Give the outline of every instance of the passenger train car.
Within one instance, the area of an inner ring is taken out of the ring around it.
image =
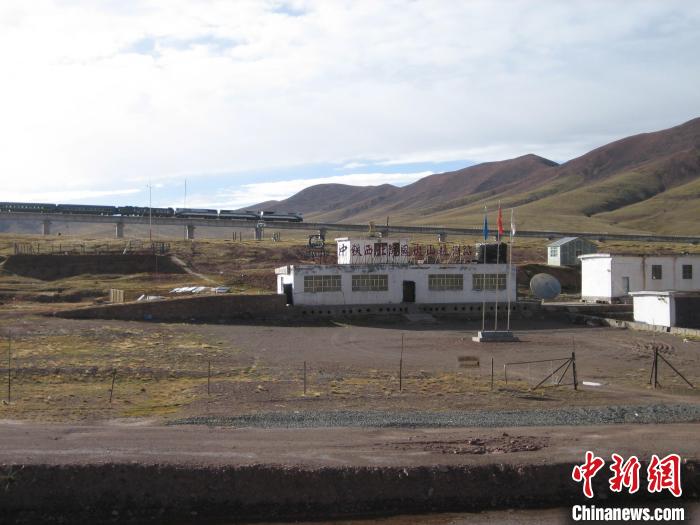
[[[176,208],[174,214],[175,217],[198,218],[211,219],[215,219],[219,218],[218,211],[214,209],[206,209],[184,208]]]
[[[297,212],[257,211],[246,210],[244,211],[188,208],[169,208],[126,206],[82,205],[37,203],[0,202],[0,212],[25,213],[60,214],[96,215],[102,216],[171,217],[231,220],[241,220],[279,222],[303,222],[303,215]]]

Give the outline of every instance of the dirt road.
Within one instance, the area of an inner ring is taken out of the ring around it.
[[[4,420],[0,424],[0,465],[51,464],[100,464],[138,461],[145,464],[222,465],[284,464],[314,467],[331,466],[421,466],[497,463],[527,464],[581,461],[585,450],[594,450],[600,455],[609,456],[613,451],[623,455],[637,454],[641,459],[656,454],[678,453],[685,458],[700,459],[699,423],[659,425],[605,425],[582,427],[548,427],[420,429],[303,428],[296,429],[214,428],[199,426],[161,426],[147,420],[112,420],[98,425],[47,424]]]
[[[679,453],[683,459],[683,487],[685,498],[697,499],[700,490],[698,424],[650,425],[615,425],[584,427],[481,429],[373,429],[341,428],[271,429],[160,426],[146,420],[129,420],[90,425],[45,424],[8,421],[0,422],[0,470],[5,488],[0,497],[0,508],[11,523],[31,523],[64,519],[72,523],[135,522],[206,523],[228,524],[246,520],[307,519],[378,514],[407,514],[386,520],[387,525],[463,523],[558,523],[565,522],[567,505],[584,501],[580,487],[571,480],[572,465],[581,463],[587,449],[609,460],[612,451],[627,457],[634,454],[646,463],[652,454]],[[605,475],[593,484],[602,504],[611,502]],[[412,513],[484,511],[488,513],[423,516],[419,521],[412,519]],[[515,507],[549,507],[555,510],[511,513],[497,510]],[[365,524],[386,522],[372,519]]]

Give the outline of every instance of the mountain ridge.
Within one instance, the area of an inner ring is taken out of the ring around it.
[[[695,118],[682,124],[663,130],[632,135],[601,146],[561,164],[531,153],[500,161],[487,162],[448,172],[429,175],[401,188],[388,184],[365,186],[329,184],[311,186],[284,200],[263,202],[255,207],[273,206],[281,211],[298,211],[304,213],[307,220],[330,222],[383,222],[389,216],[394,223],[411,224],[472,225],[480,220],[485,202],[492,208],[500,201],[504,207],[517,207],[521,223],[532,228],[551,227],[556,223],[567,229],[595,228],[599,230],[667,233],[678,226],[683,234],[699,234],[693,223],[700,223],[700,195],[694,196],[695,182],[700,181],[700,118]],[[679,218],[679,210],[671,209],[662,214],[664,202],[669,206],[682,201],[686,215]],[[645,202],[650,202],[648,225],[643,221]],[[691,198],[681,201],[684,186],[691,192]],[[651,218],[661,215],[672,220],[661,223]],[[629,214],[623,211],[629,206],[635,206]]]

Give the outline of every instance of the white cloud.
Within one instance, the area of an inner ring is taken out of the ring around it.
[[[119,190],[107,190],[103,191],[87,190],[59,190],[55,191],[3,192],[3,200],[13,202],[37,202],[54,204],[61,203],[65,204],[93,198],[112,197],[137,194],[143,191],[139,189],[123,189]]]
[[[188,206],[197,207],[238,208],[271,200],[283,200],[308,187],[318,184],[343,184],[361,186],[374,186],[382,184],[405,185],[432,174],[431,170],[412,173],[360,173],[317,178],[299,179],[259,183],[244,184],[239,187],[225,190],[218,193],[213,201],[211,196],[203,195],[195,195],[188,198]]]
[[[360,162],[354,161],[353,162],[349,162],[344,164],[340,167],[336,168],[337,170],[350,169],[355,169],[364,167],[368,165],[368,164],[364,162]]]
[[[187,174],[234,173],[319,163],[398,162],[407,159],[447,160],[504,158],[533,152],[562,161],[615,138],[674,125],[700,115],[700,70],[697,66],[697,50],[700,46],[700,4],[678,0],[659,2],[389,1],[359,0],[351,2],[312,0],[288,3],[245,0],[118,2],[5,0],[0,7],[0,176],[3,191],[24,195],[36,191],[93,190]]]

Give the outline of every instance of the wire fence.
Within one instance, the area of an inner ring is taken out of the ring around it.
[[[572,352],[571,357],[566,357],[537,360],[504,363],[503,368],[504,383],[508,384],[509,367],[511,374],[511,378],[513,378],[513,368],[518,369],[518,375],[526,377],[526,382],[532,385],[533,390],[543,387],[573,386],[576,390],[578,387],[578,381],[575,352]],[[569,370],[571,370],[571,383],[562,383]]]
[[[316,397],[365,399],[401,395],[424,397],[449,395],[456,396],[479,392],[519,389],[532,390],[570,386],[579,390],[579,374],[575,350],[569,355],[543,359],[498,363],[492,357],[459,354],[453,366],[431,366],[428,371],[421,367],[422,359],[411,359],[422,347],[407,344],[404,336],[386,351],[394,351],[395,364],[367,362],[366,366],[345,364],[323,360],[308,360],[267,366],[258,362],[244,363],[237,361],[229,354],[209,355],[205,352],[192,353],[190,349],[166,341],[166,332],[159,335],[160,352],[154,359],[137,352],[131,357],[133,364],[122,363],[125,354],[111,354],[107,348],[95,349],[95,356],[102,355],[102,361],[90,363],[90,353],[78,365],[45,358],[16,357],[17,337],[11,330],[7,335],[7,354],[0,372],[6,379],[5,404],[16,406],[27,404],[27,410],[51,411],[74,410],[84,412],[138,403],[144,410],[185,404],[196,399],[227,399],[235,403],[240,396],[258,395],[253,401],[285,401]],[[664,364],[693,389],[693,383],[655,348],[649,383],[656,388],[660,387],[659,374],[660,365]],[[57,400],[49,397],[54,393],[73,404],[69,407],[57,406]],[[144,394],[148,388],[158,394],[149,400]],[[494,374],[497,365],[503,367],[502,379]],[[30,339],[25,333],[24,349]],[[78,397],[85,406],[76,406]],[[182,397],[185,390],[190,397]]]

